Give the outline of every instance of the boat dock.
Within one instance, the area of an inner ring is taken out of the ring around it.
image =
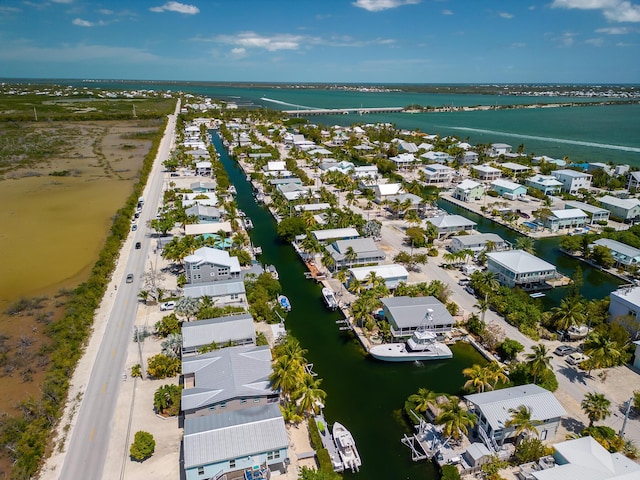
[[[313,419],[318,426],[318,429],[323,446],[328,451],[335,472],[340,472],[344,471],[344,466],[342,462],[328,424],[322,413],[314,416]],[[321,424],[323,428],[320,427]]]

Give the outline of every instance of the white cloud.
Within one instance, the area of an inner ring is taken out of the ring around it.
[[[444,11],[443,9],[441,13],[444,15],[454,15],[454,12],[450,10],[446,9]]]
[[[73,0],[53,0],[54,3],[67,4],[73,3]]]
[[[110,15],[114,14],[114,12],[113,10],[105,9],[101,9],[97,11],[104,15]]]
[[[103,21],[95,22],[93,22],[79,18],[75,18],[72,22],[73,25],[84,27],[103,26],[107,24]]]
[[[16,41],[0,50],[0,60],[41,62],[46,63],[62,63],[111,59],[126,63],[157,62],[161,58],[140,49],[125,47],[117,47],[101,45],[89,45],[85,44],[65,45],[57,47],[42,47],[33,45],[27,41]]]
[[[605,41],[601,38],[591,38],[593,39],[589,39],[585,40],[585,43],[598,47],[599,47],[603,46],[604,42]]]
[[[514,17],[514,15],[507,12],[499,12],[498,15],[503,18],[508,19],[510,19]]]
[[[522,48],[526,47],[526,44],[521,42],[515,42],[511,44],[512,49],[513,48]]]
[[[2,14],[6,14],[17,13],[21,11],[19,8],[6,6],[0,6],[0,15]]]
[[[611,35],[623,35],[631,33],[630,29],[626,27],[608,27],[606,28],[602,28],[596,29],[597,34],[598,33],[603,33]]]
[[[552,8],[580,9],[585,10],[601,10],[606,19],[613,22],[640,22],[640,5],[627,0],[555,0],[551,3]]]
[[[200,12],[199,8],[195,6],[181,3],[176,1],[170,1],[161,6],[153,7],[149,9],[150,11],[160,13],[165,11],[169,11],[192,15],[197,14]]]
[[[231,50],[231,54],[235,57],[241,58],[242,57],[246,56],[246,52],[247,53],[245,48],[234,48]]]
[[[417,4],[421,2],[421,0],[357,0],[352,4],[355,6],[373,12],[381,11],[407,5]]]

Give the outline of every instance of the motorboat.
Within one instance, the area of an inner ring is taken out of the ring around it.
[[[264,271],[270,274],[273,278],[277,280],[279,279],[279,275],[277,270],[275,266],[273,265],[267,265],[264,267]]]
[[[288,298],[284,295],[279,295],[277,298],[279,304],[284,311],[287,312],[291,311],[291,305]]]
[[[233,195],[237,194],[237,191],[234,185],[230,185],[227,190],[228,193]]]
[[[342,470],[350,469],[353,472],[358,471],[362,463],[352,435],[342,424],[335,422],[332,431],[332,435],[342,463]]]
[[[370,348],[369,352],[371,356],[379,360],[394,362],[436,360],[452,358],[453,354],[449,347],[445,344],[437,340],[437,335],[432,331],[428,330],[424,327],[419,327],[406,342],[400,343],[391,343],[376,345]]]
[[[338,307],[338,302],[334,292],[331,288],[327,287],[322,287],[322,293],[325,303],[330,310],[336,310]]]
[[[567,333],[569,340],[580,340],[586,337],[589,332],[589,328],[585,325],[578,326],[572,326],[568,328]]]
[[[243,221],[246,230],[250,230],[253,229],[253,224],[251,219],[247,217],[244,217]]]

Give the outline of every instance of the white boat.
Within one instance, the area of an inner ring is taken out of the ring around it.
[[[336,298],[335,294],[331,288],[325,287],[323,288],[322,289],[322,294],[325,302],[327,306],[330,310],[336,310],[338,307],[338,302]]]
[[[280,295],[277,297],[278,301],[278,302],[285,312],[287,312],[291,311],[291,305],[288,298],[284,295]]]
[[[234,185],[230,185],[227,190],[228,193],[234,195],[237,193],[236,189]]]
[[[279,275],[275,266],[273,265],[267,265],[264,267],[264,271],[270,274],[271,274],[272,277],[277,280],[279,279]]]
[[[570,340],[579,340],[584,338],[588,335],[589,331],[588,327],[585,325],[578,326],[573,326],[569,327],[567,331],[567,335]]]
[[[445,359],[452,358],[453,355],[449,347],[443,343],[438,341],[435,333],[426,329],[425,327],[419,327],[413,334],[410,339],[403,343],[392,343],[377,345],[370,348],[369,352],[371,356],[379,360],[393,362],[416,361]]]
[[[244,221],[245,228],[246,230],[250,230],[253,229],[253,224],[251,219],[247,217],[244,217],[243,221]]]
[[[345,470],[349,469],[353,472],[358,471],[362,463],[352,435],[342,424],[335,422],[332,431],[334,442],[338,450],[344,471]]]

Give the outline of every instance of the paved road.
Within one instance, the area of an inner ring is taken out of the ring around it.
[[[146,201],[138,220],[138,230],[131,235],[124,245],[120,257],[120,262],[126,262],[126,274],[134,273],[134,283],[126,283],[125,278],[114,278],[109,289],[117,294],[92,371],[91,376],[83,396],[76,422],[72,430],[69,445],[61,472],[61,479],[102,478],[116,403],[124,377],[128,373],[124,369],[129,344],[132,340],[132,331],[138,302],[137,295],[140,289],[142,274],[145,270],[145,263],[151,242],[150,237],[151,231],[146,228],[147,221],[154,217],[163,187],[164,176],[162,163],[168,158],[174,140],[176,119],[180,106],[179,101],[175,113],[170,116],[144,195]],[[142,242],[142,248],[137,250],[134,246],[137,241]]]

